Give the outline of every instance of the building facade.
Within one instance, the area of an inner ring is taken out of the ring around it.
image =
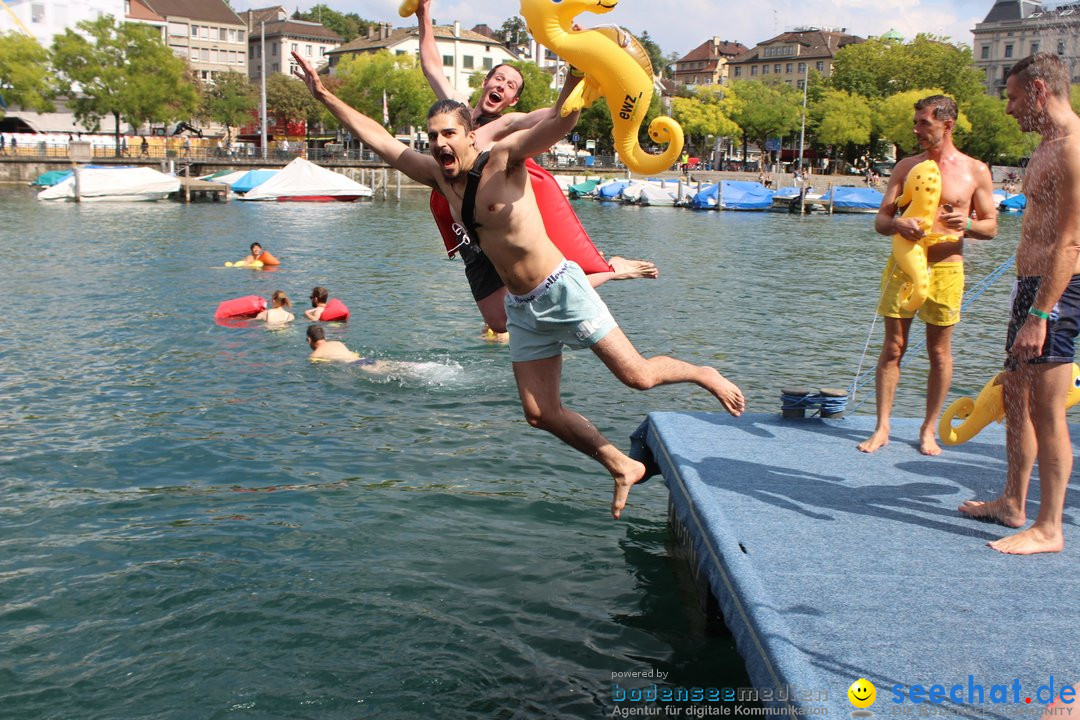
[[[988,95],[999,96],[1004,91],[1007,74],[1017,60],[1040,51],[1056,53],[1069,65],[1072,84],[1080,82],[1077,63],[1080,58],[1080,3],[1071,3],[1049,8],[1037,0],[998,0],[993,5],[984,20],[973,29],[975,66],[984,73],[984,86]]]
[[[50,47],[54,37],[69,28],[74,29],[77,23],[83,21],[92,21],[108,14],[119,20],[125,17],[125,0],[80,0],[76,3],[69,0],[5,0],[0,8],[0,33],[13,32],[26,34],[36,38],[43,47]]]
[[[176,55],[187,60],[198,78],[204,82],[212,82],[216,74],[224,72],[237,72],[246,74],[248,66],[248,48],[247,25],[223,0],[143,0],[147,6],[166,21],[166,42]]]
[[[802,90],[808,70],[814,70],[824,77],[831,75],[832,62],[837,51],[846,45],[863,42],[864,38],[847,34],[846,29],[800,28],[767,40],[727,62],[728,81],[743,80],[765,80],[775,78]]]
[[[290,19],[285,8],[279,6],[260,10],[250,10],[243,13],[249,32],[249,61],[248,76],[254,81],[260,79],[264,63],[263,54],[265,48],[265,65],[267,76],[277,73],[290,75],[297,66],[291,55],[293,50],[317,67],[327,62],[327,53],[341,45],[343,38],[319,23]]]
[[[470,93],[469,77],[478,72],[485,74],[499,64],[519,60],[506,47],[494,39],[473,31],[462,29],[456,21],[453,26],[433,26],[436,44],[442,57],[443,71],[452,88],[463,93]],[[416,27],[393,29],[387,23],[369,29],[368,33],[328,52],[327,57],[332,75],[342,58],[352,54],[372,53],[385,50],[397,55],[409,54],[415,57],[419,55],[419,33]]]
[[[727,83],[727,62],[750,50],[741,43],[724,40],[714,36],[675,62],[673,79],[679,84],[691,86],[720,85]]]

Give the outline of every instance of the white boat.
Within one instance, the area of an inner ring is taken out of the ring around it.
[[[79,199],[83,202],[124,201],[161,201],[181,188],[181,179],[146,167],[111,167],[107,168],[80,168],[79,173]],[[73,176],[41,191],[36,197],[41,200],[75,201],[75,177]]]
[[[670,207],[679,204],[681,200],[678,196],[678,184],[674,183],[662,188],[657,186],[647,185],[641,189],[638,195],[638,204],[645,206],[661,206]]]
[[[370,187],[363,185],[340,173],[321,167],[302,158],[297,157],[274,175],[237,198],[241,200],[262,200],[282,202],[345,202],[354,201],[360,198],[371,198],[373,193]]]

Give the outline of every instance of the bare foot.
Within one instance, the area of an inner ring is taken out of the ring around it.
[[[941,454],[942,450],[936,439],[934,428],[925,428],[920,431],[920,443],[919,450],[922,454],[930,456],[936,456]]]
[[[745,410],[746,402],[741,390],[733,383],[728,380],[716,370],[710,367],[704,367],[708,377],[704,385],[721,403],[730,414],[737,417]]]
[[[1054,530],[1045,530],[1034,524],[1031,528],[989,543],[988,546],[1000,552],[1010,554],[1033,554],[1049,552],[1061,552],[1064,547],[1064,540],[1060,526]]]
[[[640,462],[627,458],[625,469],[622,473],[613,476],[614,482],[614,489],[611,512],[614,519],[619,519],[626,504],[629,493],[632,487],[643,480],[646,470],[645,466]]]
[[[1019,528],[1026,522],[1026,514],[1022,508],[1018,508],[1012,503],[1003,498],[999,498],[988,502],[968,500],[958,507],[958,511],[974,518],[995,521],[1008,527]]]
[[[608,261],[612,268],[615,274],[614,279],[618,280],[627,279],[645,278],[654,279],[658,277],[659,273],[658,269],[655,264],[649,261],[639,260],[630,260],[617,256],[612,256]]]
[[[861,452],[868,453],[872,453],[889,444],[889,430],[887,429],[877,429],[868,439],[857,445],[857,449]]]

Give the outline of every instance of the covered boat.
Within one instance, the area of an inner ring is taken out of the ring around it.
[[[867,213],[878,212],[884,194],[874,188],[847,186],[837,186],[830,189],[821,199],[826,206],[831,206],[833,212],[848,213]]]
[[[680,203],[680,199],[678,193],[679,184],[677,182],[668,184],[663,187],[658,185],[648,184],[641,188],[639,192],[637,201],[639,205],[654,206],[673,206]]]
[[[568,195],[572,198],[592,195],[601,181],[597,179],[586,180],[586,181],[569,186],[567,190]]]
[[[1026,196],[1021,193],[1007,197],[999,203],[999,209],[1004,212],[1018,213],[1022,213],[1026,207]]]
[[[361,184],[342,174],[319,166],[298,156],[281,170],[240,197],[241,200],[265,200],[282,202],[289,201],[312,202],[354,201],[360,198],[370,198],[373,194],[371,188]]]
[[[597,200],[619,201],[622,192],[630,183],[624,180],[614,180],[597,186],[594,196]]]
[[[748,210],[764,210],[772,206],[773,191],[764,187],[761,183],[748,181],[721,181],[720,183],[704,188],[691,199],[690,206],[699,209]]]
[[[220,178],[215,182],[225,182],[230,185],[233,191],[239,194],[246,193],[270,179],[280,171],[272,169],[256,169],[245,172],[237,179],[231,182],[224,179],[230,176],[224,176]]]
[[[86,167],[79,170],[79,199],[86,202],[109,201],[153,201],[165,199],[170,194],[179,190],[182,184],[178,178],[147,167]],[[39,200],[75,200],[75,179],[73,175],[38,193]]]

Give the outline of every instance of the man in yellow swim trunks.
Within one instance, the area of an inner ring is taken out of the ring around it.
[[[875,220],[875,231],[882,235],[891,236],[897,233],[914,242],[927,237],[938,241],[928,247],[930,285],[928,298],[917,313],[926,324],[927,348],[930,362],[925,417],[920,429],[919,448],[924,455],[937,455],[942,452],[934,434],[952,378],[951,336],[954,326],[959,320],[964,281],[962,260],[963,238],[991,239],[998,233],[991,172],[985,164],[960,152],[953,144],[953,132],[958,112],[955,100],[943,95],[933,95],[915,103],[914,133],[923,152],[900,161],[894,169]],[[882,292],[877,312],[885,318],[885,336],[875,375],[877,422],[873,434],[857,446],[860,451],[871,453],[889,443],[890,416],[900,375],[900,362],[906,350],[913,314],[900,309],[898,295],[908,276],[895,267],[891,255],[882,278]],[[914,166],[928,159],[935,160],[941,172],[942,187],[937,216],[929,233],[923,233],[916,218],[898,218],[898,203],[907,175]]]

